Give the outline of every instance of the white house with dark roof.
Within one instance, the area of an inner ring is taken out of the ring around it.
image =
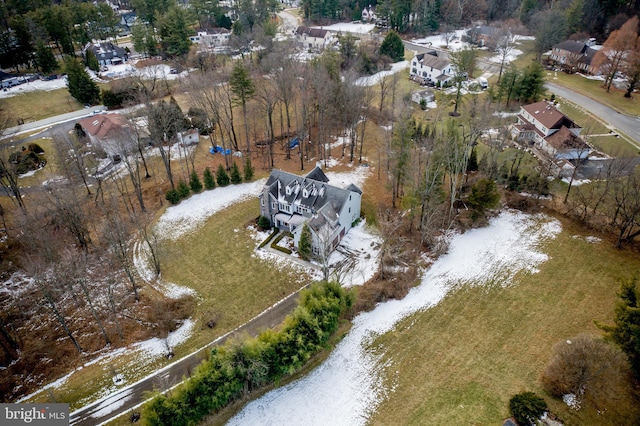
[[[431,51],[424,53],[415,55],[411,62],[410,71],[410,78],[422,84],[443,85],[449,82],[453,77],[453,72],[451,63],[447,56],[443,53],[435,51]]]
[[[190,36],[190,41],[200,45],[206,49],[218,49],[227,47],[229,43],[231,32],[225,28],[210,28],[208,29],[200,29],[196,30],[196,35]]]
[[[518,118],[518,123],[511,127],[511,135],[514,140],[533,143],[541,151],[550,157],[557,160],[577,160],[587,158],[592,149],[580,137],[581,128],[572,120],[559,111],[553,104],[546,101],[542,101],[522,106]]]
[[[322,247],[328,246],[331,251],[335,248],[360,216],[360,212],[362,191],[356,186],[352,184],[343,189],[328,184],[329,179],[320,168],[316,167],[305,176],[300,176],[280,170],[273,170],[259,195],[260,201],[260,214],[270,220],[272,225],[282,230],[290,231],[294,237],[294,245],[298,246],[303,225],[307,224],[312,234],[312,249],[315,255],[323,252]]]
[[[323,50],[334,42],[334,37],[328,30],[320,28],[311,28],[303,26],[299,26],[296,30],[296,41],[305,48],[315,51],[321,51]]]

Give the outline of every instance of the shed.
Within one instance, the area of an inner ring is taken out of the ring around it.
[[[435,94],[433,90],[429,89],[424,89],[426,90],[415,91],[417,92],[412,93],[411,97],[412,101],[418,104],[420,104],[423,100],[427,103],[435,101]]]

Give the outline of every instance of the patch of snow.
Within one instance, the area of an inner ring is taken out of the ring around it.
[[[210,216],[235,203],[253,197],[257,197],[266,180],[263,179],[253,182],[217,188],[193,195],[176,206],[169,207],[161,217],[155,227],[155,231],[163,238],[177,239],[201,226]]]
[[[95,409],[97,410],[91,412],[90,416],[94,418],[100,418],[114,411],[122,406],[132,397],[133,389],[130,389],[122,393],[118,393],[109,397],[102,401],[100,405]]]
[[[564,403],[571,409],[575,410],[579,410],[581,407],[581,403],[577,395],[573,394],[574,393],[570,393],[568,394],[564,394],[562,398]]]
[[[50,91],[68,87],[67,86],[65,77],[47,81],[41,80],[36,80],[31,82],[27,82],[11,88],[0,90],[0,98],[7,98],[29,92],[38,91]]]
[[[572,186],[579,186],[585,184],[587,184],[591,182],[591,180],[587,179],[575,179],[571,182]],[[563,182],[569,184],[571,178],[565,177],[561,179]]]
[[[381,71],[373,75],[359,78],[356,80],[355,84],[359,86],[372,86],[379,83],[383,78],[401,71],[409,67],[409,61],[403,61],[392,64],[391,70]]]
[[[354,22],[348,23],[344,22],[342,23],[338,23],[326,26],[312,28],[320,28],[325,29],[331,32],[353,33],[364,34],[370,33],[375,27],[375,24],[367,24]]]
[[[329,256],[329,263],[333,272],[329,274],[344,287],[363,285],[372,278],[378,270],[380,250],[382,239],[378,236],[371,233],[366,227],[366,222],[363,220],[349,231],[343,239],[336,250]]]
[[[519,56],[523,54],[521,50],[513,48],[504,58],[504,64],[508,64],[514,61]],[[503,59],[503,55],[501,54],[496,54],[488,59],[490,62],[499,64],[501,63]]]
[[[538,265],[549,258],[539,250],[540,243],[555,237],[561,230],[560,222],[543,215],[527,215],[519,212],[507,211],[492,219],[488,227],[469,231],[452,238],[448,254],[439,258],[423,276],[421,285],[412,289],[404,299],[380,303],[374,310],[357,316],[349,333],[337,346],[326,361],[304,378],[272,391],[250,403],[227,424],[234,425],[297,424],[320,425],[356,425],[365,424],[385,393],[383,377],[378,373],[380,369],[380,358],[366,349],[378,335],[391,331],[398,321],[416,312],[436,305],[455,286],[464,284],[485,285],[496,282],[508,285],[512,283],[516,274],[523,271],[536,272]]]

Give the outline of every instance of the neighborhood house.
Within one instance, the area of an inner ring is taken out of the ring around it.
[[[453,77],[451,64],[448,58],[442,53],[434,51],[415,55],[411,63],[410,78],[422,84],[441,86],[450,81]]]
[[[259,196],[260,200],[260,214],[270,220],[272,226],[291,232],[294,237],[294,245],[298,246],[303,225],[307,223],[312,235],[312,250],[315,255],[324,254],[333,250],[339,243],[360,216],[362,190],[352,184],[343,189],[328,184],[329,179],[320,168],[316,167],[304,177],[278,170],[272,171]]]
[[[518,123],[511,128],[511,137],[517,141],[531,143],[542,152],[554,160],[581,160],[587,158],[592,149],[580,137],[581,128],[573,121],[558,110],[551,102],[541,101],[528,105],[522,106],[518,118]]]
[[[78,123],[86,133],[92,143],[102,148],[108,156],[115,160],[120,159],[120,154],[125,153],[131,150],[135,141],[137,140],[130,122],[127,118],[120,114],[110,114],[99,114],[81,119]]]
[[[227,28],[212,28],[210,29],[198,29],[196,35],[190,37],[190,41],[194,43],[199,44],[205,49],[220,49],[228,46],[231,33]]]
[[[92,51],[97,59],[100,66],[111,65],[118,65],[128,61],[128,56],[125,49],[110,42],[104,42],[99,44],[87,43],[82,51],[86,59],[86,51]]]
[[[550,58],[553,62],[564,70],[570,72],[582,72],[594,75],[599,71],[591,64],[597,52],[594,48],[596,40],[592,38],[585,42],[573,40],[567,40],[553,46]]]
[[[301,26],[299,26],[296,31],[296,40],[303,47],[313,51],[322,51],[333,42],[333,37],[328,30],[320,28],[312,28]]]

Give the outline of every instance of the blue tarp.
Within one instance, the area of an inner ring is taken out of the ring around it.
[[[210,147],[209,151],[211,154],[215,154],[219,152],[224,154],[225,152],[224,148],[220,146]],[[230,154],[230,150],[225,150],[228,151]]]
[[[299,145],[299,139],[300,138],[296,137],[292,139],[291,139],[289,143],[289,148],[292,149]]]

